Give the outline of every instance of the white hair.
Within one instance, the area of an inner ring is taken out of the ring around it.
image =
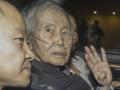
[[[61,9],[60,2],[61,1],[63,0],[38,0],[38,1],[27,6],[23,11],[23,15],[25,19],[27,27],[27,39],[31,41],[31,40],[33,37],[33,35],[36,29],[35,30],[37,23],[37,15],[36,15],[39,9],[39,13],[40,12],[44,11],[47,7],[51,6],[55,6],[56,9],[57,7],[57,9],[65,14],[67,18],[70,25],[70,29],[71,28],[71,24],[69,15],[62,7]]]

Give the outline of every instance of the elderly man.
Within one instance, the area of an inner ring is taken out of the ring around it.
[[[30,89],[35,90],[90,90],[90,88],[86,82],[83,79],[76,75],[71,74],[68,67],[66,67],[66,65],[69,61],[71,58],[71,52],[73,48],[73,44],[75,43],[76,39],[75,40],[76,37],[73,38],[73,33],[76,34],[71,30],[73,30],[72,19],[60,6],[55,3],[51,1],[50,2],[45,0],[46,1],[41,2],[39,1],[31,6],[31,9],[27,10],[27,7],[25,12],[26,13],[24,13],[27,25],[28,35],[28,40],[30,40],[31,44],[37,60],[34,60],[32,63],[33,67],[32,74],[32,81],[30,87]],[[91,63],[88,63],[90,68],[94,61],[101,61],[101,59],[96,57],[99,57],[93,47],[91,47],[92,53],[88,47],[86,47],[86,52],[87,50],[86,57],[87,61],[89,62],[88,60],[89,58]],[[102,55],[104,60],[106,59],[105,54],[103,48],[102,50]],[[93,73],[95,74],[95,76],[103,75],[101,73],[102,70],[96,75],[96,73],[93,69]],[[103,83],[101,81],[97,81],[101,83],[100,84],[104,85],[104,84],[109,84],[109,82],[107,83],[103,81]],[[110,73],[109,67],[108,70],[105,70],[105,73]],[[108,80],[108,76],[105,76],[105,80],[110,81]],[[101,62],[100,65],[105,64]]]
[[[4,0],[0,0],[0,90],[3,88],[1,87],[7,86],[24,87],[28,85],[30,81],[31,70],[31,66],[30,61],[31,60],[33,55],[32,54],[26,43],[25,32],[25,24],[21,15],[13,6],[6,1]]]
[[[24,11],[28,13],[24,16],[26,16],[26,20],[28,31],[28,40],[30,40],[31,44],[37,60],[34,60],[32,63],[33,67],[32,74],[32,81],[30,87],[30,89],[35,90],[78,90],[90,90],[90,88],[88,84],[81,78],[77,75],[75,75],[71,74],[66,66],[70,57],[72,48],[73,41],[72,36],[71,25],[69,16],[60,6],[53,2],[43,2],[41,3],[40,1],[36,3],[35,4],[29,11]]]

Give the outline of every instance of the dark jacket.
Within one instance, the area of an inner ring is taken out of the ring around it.
[[[63,72],[67,69],[65,67],[63,70],[63,66],[61,70],[61,67],[54,66],[50,64],[45,63],[35,60],[33,60],[32,63],[32,78],[31,82],[32,81],[29,87],[26,89],[24,90],[91,90],[88,84],[81,78],[77,75],[73,75],[73,74],[68,75],[65,73]],[[17,90],[19,90],[18,88]]]
[[[32,90],[90,90],[90,88],[86,82],[81,78],[77,75],[70,74],[70,75],[65,74],[63,68],[61,70],[61,67],[54,66],[50,64],[45,63],[37,61],[38,60],[34,60],[32,63],[33,67],[32,74],[32,81],[31,86],[30,86]]]

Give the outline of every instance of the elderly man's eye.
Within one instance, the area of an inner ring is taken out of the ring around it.
[[[62,31],[63,36],[64,35],[67,35],[69,33],[66,31]]]
[[[54,29],[52,28],[47,28],[46,31],[49,32],[54,32]]]

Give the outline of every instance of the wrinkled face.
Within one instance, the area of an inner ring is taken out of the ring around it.
[[[68,61],[70,54],[72,46],[72,38],[69,22],[67,18],[63,12],[54,8],[55,7],[50,7],[46,9],[41,13],[39,14],[38,12],[37,18],[38,22],[36,30],[37,28],[37,30],[34,35],[34,38],[33,47],[35,51],[35,52],[40,59],[45,62],[55,65],[63,65],[68,62]]]
[[[8,18],[3,16],[2,18],[0,15],[0,85],[3,86],[21,86],[23,87],[29,84],[31,72],[31,68],[30,59],[32,54],[29,49],[26,43],[25,36],[25,29],[24,22],[19,21],[15,20],[12,20]]]

